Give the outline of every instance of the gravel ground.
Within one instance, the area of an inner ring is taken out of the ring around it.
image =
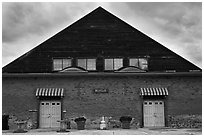
[[[69,132],[56,132],[56,128],[55,130],[53,129],[47,130],[49,129],[37,129],[29,130],[28,132],[24,133],[13,133],[13,131],[11,130],[3,131],[2,135],[52,135],[50,134],[59,135],[201,135],[202,133],[202,129],[178,129],[162,128],[152,129],[144,128],[140,128],[138,129],[119,129],[101,130],[82,130],[70,129]]]

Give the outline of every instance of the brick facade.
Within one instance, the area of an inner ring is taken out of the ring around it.
[[[140,87],[167,87],[169,92],[169,96],[165,98],[166,102],[165,107],[166,115],[197,114],[202,114],[202,84],[201,75],[197,76],[173,76],[151,75],[147,76],[139,75],[134,76],[128,75],[109,76],[85,75],[83,76],[67,76],[59,77],[61,76],[51,77],[42,76],[24,77],[3,77],[2,84],[2,105],[3,103],[2,112],[3,113],[16,116],[20,119],[27,119],[32,116],[28,111],[38,109],[39,105],[39,99],[36,98],[35,93],[37,88],[52,87],[64,88],[65,92],[65,95],[62,99],[62,111],[67,110],[66,116],[70,118],[74,118],[78,116],[85,115],[88,119],[93,119],[104,115],[113,117],[118,120],[120,116],[126,115],[130,115],[142,123],[142,98],[140,95]],[[94,89],[104,89],[108,90],[108,93],[94,93]]]

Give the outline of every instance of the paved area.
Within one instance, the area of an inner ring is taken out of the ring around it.
[[[29,130],[28,132],[24,133],[13,133],[13,131],[11,130],[3,131],[3,135],[24,135],[22,134],[29,135],[52,135],[50,134],[59,135],[201,135],[202,133],[202,129],[180,129],[162,128],[151,129],[145,128],[141,128],[137,129],[119,129],[101,130],[95,130],[97,129],[91,130],[82,130],[70,129],[69,132],[55,132],[58,130],[54,129],[37,129]]]

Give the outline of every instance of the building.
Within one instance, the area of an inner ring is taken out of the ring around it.
[[[129,115],[133,117],[139,122],[141,127],[168,126],[168,115],[202,114],[202,74],[201,69],[149,37],[110,13],[100,7],[58,33],[33,49],[4,67],[2,71],[2,113],[16,116],[20,119],[27,119],[31,112],[35,113],[33,119],[36,119],[37,128],[50,128],[59,127],[57,120],[64,119],[66,111],[66,117],[71,118],[79,116],[85,116],[89,119],[96,119],[102,116],[110,116],[117,119],[122,116]]]

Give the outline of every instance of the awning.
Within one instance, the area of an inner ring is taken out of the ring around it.
[[[36,93],[37,98],[39,96],[62,96],[60,97],[64,96],[64,89],[62,88],[37,88]]]
[[[145,96],[157,96],[162,95],[167,96],[168,95],[168,91],[167,88],[141,88],[141,92],[140,95]]]

